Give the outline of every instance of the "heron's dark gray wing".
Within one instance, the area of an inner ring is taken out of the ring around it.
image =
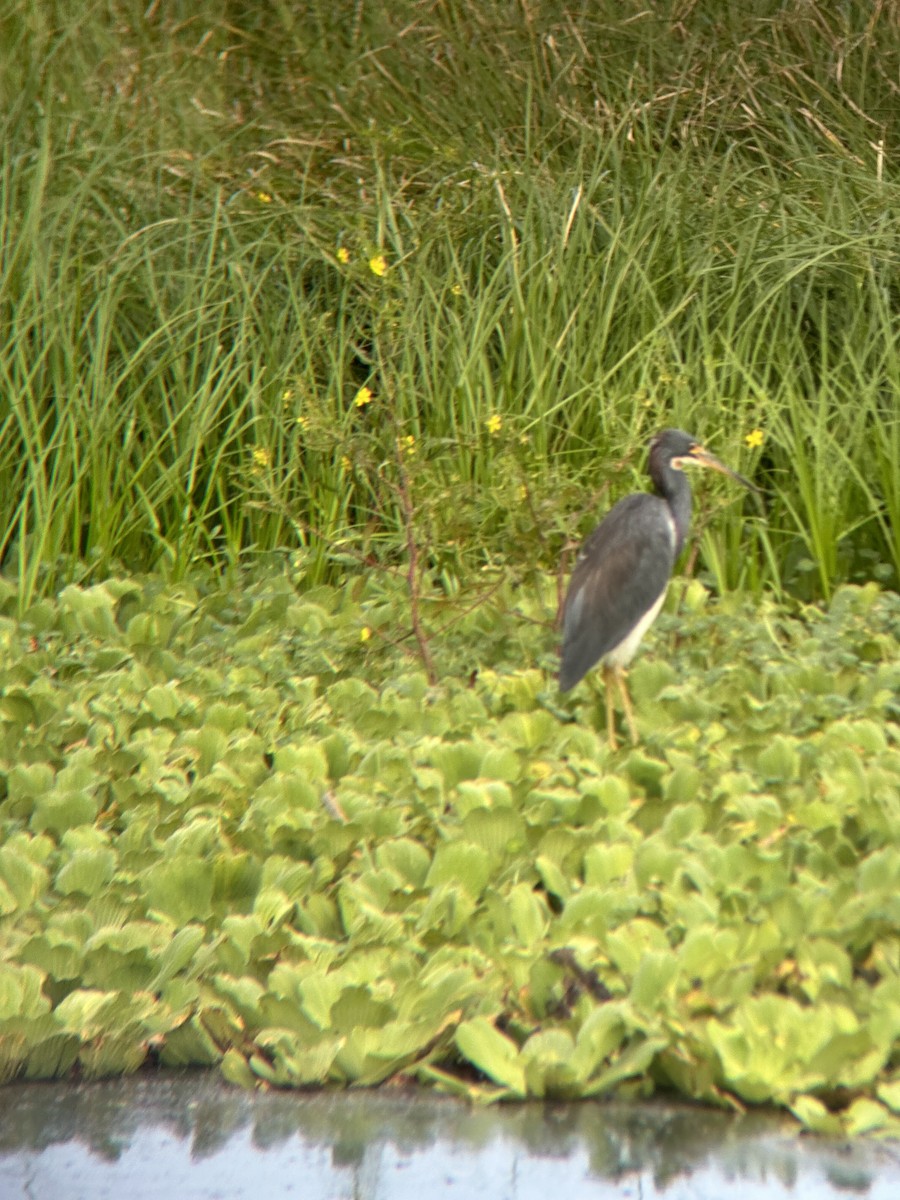
[[[564,607],[563,640],[559,681],[562,692],[572,688],[603,656],[618,646],[665,591],[675,560],[674,526],[667,504],[658,496],[642,494],[626,497],[615,506],[584,543],[572,575]]]

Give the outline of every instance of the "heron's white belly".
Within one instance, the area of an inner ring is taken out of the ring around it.
[[[664,602],[667,589],[665,589],[653,606],[643,615],[628,635],[615,647],[603,657],[603,664],[614,667],[624,667],[628,665],[634,656],[644,635],[657,616]]]

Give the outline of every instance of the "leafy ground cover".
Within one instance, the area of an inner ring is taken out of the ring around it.
[[[716,1104],[783,1104],[813,1130],[853,1132],[900,1129],[900,910],[900,599],[873,586],[839,588],[828,608],[795,613],[731,596],[715,604],[698,581],[664,614],[630,677],[644,744],[612,754],[606,744],[600,699],[586,684],[563,701],[553,684],[555,583],[496,587],[477,607],[426,594],[420,618],[431,632],[437,684],[408,651],[408,602],[402,583],[377,573],[298,594],[286,571],[275,570],[233,588],[126,577],[36,601],[20,621],[14,587],[4,588],[0,629],[0,939],[0,1076],[128,1072],[145,1063],[219,1065],[231,1081],[279,1085],[372,1084],[410,1077],[477,1098],[578,1097],[669,1089]]]
[[[370,1083],[411,1076],[474,1096],[586,1095],[668,1088],[713,1102],[788,1104],[811,1129],[892,1129],[898,1108],[898,597],[876,587],[900,582],[896,125],[900,29],[888,5],[665,3],[295,3],[6,0],[0,49],[0,717],[0,1077],[124,1071],[148,1061],[219,1064],[232,1080],[281,1084]],[[556,572],[568,549],[640,472],[649,433],[670,424],[688,428],[766,491],[765,515],[704,487],[682,595],[660,622],[632,677],[644,743],[611,756],[589,685],[562,701],[552,682]]]

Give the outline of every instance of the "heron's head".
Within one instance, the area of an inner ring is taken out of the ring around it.
[[[652,479],[664,474],[667,469],[682,470],[688,466],[693,466],[715,470],[732,478],[754,492],[759,492],[758,488],[751,482],[728,467],[702,445],[696,437],[677,429],[667,429],[655,435],[650,444],[650,472]]]

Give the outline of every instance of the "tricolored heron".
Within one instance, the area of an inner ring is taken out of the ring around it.
[[[688,534],[691,514],[691,490],[683,468],[690,465],[711,468],[728,475],[755,492],[759,490],[708,452],[696,438],[675,428],[659,432],[650,443],[648,471],[657,494],[635,493],[620,500],[587,538],[579,554],[565,599],[559,687],[563,693],[571,689],[598,662],[602,664],[606,691],[608,742],[615,749],[613,681],[618,687],[632,742],[639,740],[623,672],[637,651],[640,641],[662,607],[674,565]]]

